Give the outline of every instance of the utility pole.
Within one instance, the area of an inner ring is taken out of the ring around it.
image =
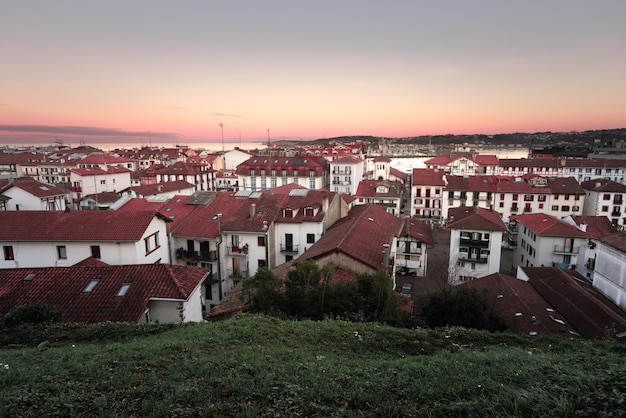
[[[221,129],[221,136],[222,148],[222,152],[223,154],[225,150],[224,147],[224,138],[223,127],[223,123],[220,122],[218,125]]]

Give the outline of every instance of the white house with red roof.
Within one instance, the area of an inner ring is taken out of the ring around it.
[[[447,225],[450,230],[450,253],[449,280],[454,283],[462,282],[496,273],[500,271],[501,249],[503,234],[507,229],[497,212],[476,206],[451,208],[449,212]]]
[[[293,183],[300,186],[315,190],[329,188],[329,162],[322,157],[313,157],[296,155],[291,157],[267,156],[258,156],[252,157],[237,166],[236,173],[238,177],[239,190],[248,191],[262,191]]]
[[[65,210],[68,200],[68,193],[63,189],[54,185],[40,182],[28,177],[22,177],[17,179],[7,180],[0,180],[0,193],[8,198],[5,210]]]
[[[365,160],[359,157],[350,155],[335,158],[329,162],[330,168],[330,190],[337,193],[352,195],[356,193],[360,181],[363,179],[365,171]]]
[[[397,246],[395,262],[396,266],[396,273],[402,275],[421,276],[425,276],[427,272],[428,260],[428,246],[434,245],[434,241],[431,226],[417,219],[404,218],[404,227],[402,232],[397,239]]]
[[[576,269],[579,262],[578,258],[585,255],[590,235],[574,226],[557,218],[541,213],[528,213],[512,216],[511,220],[516,222],[517,232],[517,246],[514,251],[513,266],[526,267],[549,267],[554,266],[569,269]]]
[[[361,180],[355,195],[357,205],[366,204],[377,204],[385,207],[388,213],[397,216],[401,215],[402,202],[405,191],[403,183],[386,180]]]
[[[124,167],[132,171],[138,169],[136,161],[130,158],[107,154],[101,153],[103,154],[92,154],[85,157],[78,161],[77,162],[77,168],[100,168],[105,170],[109,167]]]
[[[293,260],[303,253],[320,239],[327,229],[340,219],[346,215],[348,211],[346,202],[341,198],[339,194],[322,190],[312,190],[304,188],[291,190],[279,209],[274,220],[274,230],[275,242],[271,243],[274,247],[274,252],[276,256],[276,265]]]
[[[49,267],[72,266],[89,257],[93,257],[111,265],[158,263],[170,263],[166,224],[167,218],[153,211],[132,212],[128,211],[73,211],[69,212],[53,211],[2,211],[0,215],[0,244],[3,248],[3,253],[0,259],[0,268]]]
[[[75,168],[70,171],[70,176],[73,208],[78,209],[81,201],[84,196],[93,195],[104,192],[118,192],[131,186],[131,170],[122,166],[108,166],[105,168]]]
[[[161,168],[156,173],[156,182],[161,183],[179,181],[185,181],[190,184],[194,185],[195,191],[204,191],[215,190],[214,181],[214,172],[211,168],[207,167],[202,164],[196,164],[177,162],[175,164]]]
[[[216,190],[239,191],[238,178],[234,170],[220,170],[215,173],[215,184]]]
[[[223,153],[224,169],[229,170],[236,170],[238,166],[254,156],[252,153],[245,150],[240,149],[238,146],[234,148]]]
[[[610,219],[613,224],[622,229],[626,226],[626,185],[607,179],[598,178],[598,179],[583,182],[581,185],[586,195],[583,210],[583,214],[587,216],[605,216]]]
[[[601,238],[617,233],[617,229],[606,216],[567,216],[563,221],[578,228],[582,231],[586,232],[589,236],[589,241],[586,247],[580,248],[584,253],[579,254],[576,270],[582,275],[586,277],[591,282],[593,282],[595,265],[597,258],[598,248]]]
[[[593,286],[622,309],[626,311],[626,233],[622,231],[600,238],[597,253],[597,257],[594,267]]]
[[[318,241],[294,261],[314,260],[321,266],[331,262],[337,267],[343,268],[358,273],[372,274],[380,270],[384,271],[394,278],[396,270],[396,255],[398,248],[398,237],[404,236],[405,221],[386,212],[384,207],[370,204],[356,206],[350,210],[347,216],[337,221]]]
[[[191,196],[195,191],[195,186],[192,184],[184,180],[177,180],[167,182],[136,186],[132,186],[119,192],[122,195],[127,195],[134,198],[144,198],[152,200],[164,201],[171,198],[176,195],[180,195]]]
[[[95,323],[108,321],[144,324],[149,323],[167,323],[198,322],[203,320],[204,306],[203,291],[208,272],[202,268],[162,264],[143,264],[139,265],[51,267],[39,268],[16,268],[0,269],[0,312],[5,315],[17,306],[37,302],[47,303],[60,310],[63,322]]]
[[[441,223],[443,214],[442,211],[444,191],[446,184],[443,170],[438,169],[418,168],[412,169],[411,183],[410,216],[417,218],[429,223]]]
[[[456,152],[454,153],[439,155],[424,162],[427,168],[444,170],[447,174],[454,175],[493,175],[498,173],[499,161],[497,155],[482,155],[471,152]]]

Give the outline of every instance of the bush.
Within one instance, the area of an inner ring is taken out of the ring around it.
[[[2,324],[7,327],[12,327],[23,324],[37,324],[57,322],[61,322],[61,312],[56,308],[46,303],[38,302],[33,302],[35,303],[17,306],[2,319]]]
[[[430,327],[455,326],[459,326],[469,328],[482,329],[490,331],[502,331],[506,329],[504,321],[499,317],[488,307],[486,297],[475,289],[462,287],[453,290],[447,289],[441,290],[430,295],[422,311],[422,315]]]

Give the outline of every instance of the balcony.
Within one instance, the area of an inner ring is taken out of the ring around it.
[[[511,212],[517,212],[519,211],[519,207],[517,206],[513,206],[510,208]]]
[[[579,252],[579,247],[570,247],[554,245],[554,251],[552,251],[556,254],[578,254]]]
[[[198,260],[200,261],[207,262],[216,262],[217,260],[217,252],[215,251],[209,251],[207,252],[200,252]]]
[[[461,238],[460,241],[460,245],[465,247],[467,246],[472,247],[476,247],[485,248],[489,247],[489,241],[477,240],[469,239],[465,238]]]
[[[227,269],[227,272],[228,278],[235,279],[243,279],[248,278],[248,270],[240,269]]]
[[[518,228],[517,224],[509,224],[508,227],[508,231],[512,233],[516,233],[518,232]]]
[[[79,193],[82,192],[82,187],[80,186],[72,186],[71,189],[72,193],[73,192]]]
[[[621,212],[619,211],[612,211],[611,214],[611,216],[615,217],[619,217],[621,216]]]
[[[332,172],[333,175],[352,175],[351,170],[348,170],[334,169]]]
[[[585,265],[586,268],[590,270],[594,270],[595,268],[595,258],[589,258],[587,261],[587,263]]]
[[[351,181],[349,180],[345,181],[337,180],[333,180],[332,183],[334,185],[341,185],[346,186],[351,185]]]
[[[623,203],[623,199],[620,197],[615,197],[613,200],[613,204],[618,205],[622,205]]]
[[[466,253],[459,253],[458,261],[463,262],[468,262],[475,263],[484,264],[488,263],[488,256],[486,255],[483,256],[478,258],[468,257],[470,256]]]
[[[242,247],[240,246],[228,246],[227,249],[228,253],[226,253],[230,256],[247,256],[248,252],[248,248],[247,244]]]
[[[288,245],[284,244],[280,244],[280,252],[283,253],[290,253],[294,254],[299,252],[298,249],[299,244],[294,244]]]

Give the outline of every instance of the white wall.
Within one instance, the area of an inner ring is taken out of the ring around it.
[[[601,243],[598,247],[597,257],[594,274],[593,285],[595,288],[623,309],[626,310],[626,254],[611,247]]]

